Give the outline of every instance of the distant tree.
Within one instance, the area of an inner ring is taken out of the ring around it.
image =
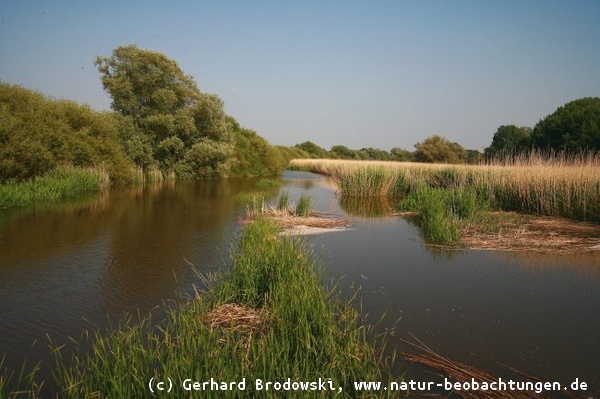
[[[297,144],[293,147],[306,151],[312,158],[328,158],[329,154],[327,150],[310,141],[305,141],[305,142]]]
[[[477,150],[474,150],[468,149],[466,150],[467,154],[466,162],[469,164],[478,164],[482,161],[483,157],[483,153]]]
[[[542,149],[546,149],[563,150],[571,152],[576,152],[589,149],[600,150],[600,98],[596,97],[588,97],[572,101],[560,107],[552,114],[541,120],[534,128],[531,137],[533,146]]]
[[[395,147],[390,150],[390,158],[395,161],[408,162],[414,161],[414,153],[401,148]]]
[[[496,155],[504,153],[505,154],[524,150],[530,147],[532,129],[529,127],[518,127],[515,125],[502,125],[497,130],[493,137],[491,145],[484,150],[485,156],[488,157],[492,157]]]
[[[357,151],[358,158],[365,160],[390,160],[390,155],[387,151],[375,148],[370,147],[368,148],[363,148]]]
[[[345,146],[341,145],[336,145],[332,147],[331,146],[330,153],[332,158],[339,159],[358,159],[358,155],[356,151],[352,150]]]
[[[201,93],[191,75],[185,75],[176,62],[157,52],[140,49],[134,45],[117,47],[110,57],[97,57],[95,63],[101,75],[103,87],[112,96],[112,108],[126,117],[131,118],[136,126],[147,136],[155,158],[164,172],[179,171],[187,177],[206,177],[225,174],[229,168],[227,164],[231,159],[234,138],[224,110],[223,102],[215,95]],[[206,150],[206,154],[199,153]]]
[[[434,135],[429,137],[422,142],[415,144],[415,160],[419,162],[444,163],[465,163],[467,156],[467,152],[462,146],[438,135]]]

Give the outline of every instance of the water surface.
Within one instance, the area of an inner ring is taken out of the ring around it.
[[[484,251],[433,251],[421,241],[419,230],[402,218],[382,216],[394,208],[385,202],[366,204],[338,201],[333,185],[325,178],[310,173],[286,172],[284,188],[294,202],[305,192],[315,200],[315,208],[351,220],[353,230],[307,237],[323,260],[328,274],[339,281],[344,295],[353,296],[357,289],[368,321],[375,321],[385,312],[387,316],[380,329],[396,325],[396,336],[406,338],[413,334],[444,356],[482,369],[499,376],[510,376],[505,364],[545,380],[569,383],[576,378],[589,383],[592,395],[600,395],[600,252],[566,256]],[[227,263],[228,252],[245,207],[234,199],[238,193],[253,190],[256,180],[226,180],[220,181],[179,182],[112,191],[107,196],[76,204],[0,213],[0,353],[6,353],[6,366],[17,371],[24,358],[49,361],[47,335],[57,344],[68,343],[68,336],[78,337],[83,330],[106,326],[108,318],[118,323],[125,313],[145,312],[170,303],[201,284],[191,264],[201,272],[217,270]],[[432,378],[423,368],[409,367],[408,376],[425,382]],[[408,350],[397,339],[392,339],[390,350]],[[266,194],[274,201],[277,190]]]

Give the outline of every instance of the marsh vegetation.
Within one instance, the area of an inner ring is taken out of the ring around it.
[[[461,229],[477,225],[483,233],[491,223],[485,223],[488,216],[497,220],[498,215],[506,215],[506,222],[515,221],[514,212],[525,215],[561,218],[582,222],[600,223],[600,157],[592,153],[586,155],[572,156],[563,153],[548,156],[535,152],[526,156],[516,156],[512,158],[481,165],[457,165],[364,161],[318,160],[292,160],[292,167],[329,176],[337,185],[342,202],[348,202],[350,198],[362,199],[366,202],[373,197],[391,198],[399,211],[414,212],[413,218],[422,226],[426,241],[439,244],[451,244],[461,241]],[[504,212],[491,217],[490,211]]]

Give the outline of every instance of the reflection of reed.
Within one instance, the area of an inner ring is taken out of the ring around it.
[[[4,210],[0,215],[0,252],[2,256],[1,263],[7,265],[17,265],[25,262],[39,260],[70,248],[73,242],[83,243],[90,242],[97,234],[97,227],[89,228],[93,224],[103,224],[103,217],[109,205],[110,192],[106,191],[101,193],[89,195],[84,198],[70,199],[60,203],[52,203],[38,204],[34,206]]]
[[[394,211],[394,209],[392,205],[394,202],[393,198],[385,196],[364,197],[350,196],[340,196],[340,207],[349,215],[367,218],[378,218],[391,215]]]
[[[505,252],[500,253],[512,262],[510,263],[516,263],[523,268],[529,273],[533,275],[538,273],[551,271],[557,273],[561,273],[566,270],[575,271],[581,278],[596,278],[600,272],[600,251],[587,251],[579,253],[567,253],[563,254],[547,253],[539,253],[524,251]]]

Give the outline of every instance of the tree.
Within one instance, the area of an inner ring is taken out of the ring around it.
[[[532,129],[529,127],[518,127],[514,125],[503,125],[499,127],[493,137],[491,145],[484,150],[486,157],[492,157],[499,154],[525,150],[530,146],[530,142]]]
[[[140,49],[135,45],[117,47],[110,57],[97,57],[95,63],[101,75],[103,87],[112,97],[112,108],[133,121],[136,128],[140,129],[147,138],[139,140],[135,137],[126,139],[146,165],[144,143],[149,143],[152,149],[152,156],[165,174],[173,171],[181,176],[192,177],[204,177],[225,174],[229,169],[234,139],[231,125],[227,120],[222,100],[215,95],[201,93],[191,76],[184,74],[176,62],[157,52]]]
[[[465,163],[467,156],[467,152],[462,146],[438,135],[434,135],[429,137],[422,142],[415,144],[415,160],[419,162],[444,163]]]
[[[466,163],[471,164],[479,164],[483,158],[483,154],[480,151],[476,150],[468,149],[466,150],[467,154]]]
[[[577,152],[587,150],[600,150],[600,98],[596,97],[588,97],[572,101],[559,108],[552,114],[540,121],[534,128],[532,134],[532,142],[533,146],[542,149],[564,150],[570,152]]]
[[[137,121],[153,115],[164,115],[173,114],[178,110],[186,108],[199,98],[201,94],[193,78],[183,73],[176,62],[157,52],[139,49],[136,45],[129,45],[115,48],[110,57],[96,57],[95,64],[102,76],[101,80],[104,88],[111,96],[113,101],[112,108],[125,115],[133,117]]]
[[[411,152],[401,148],[395,147],[390,150],[390,155],[391,159],[395,161],[406,162],[410,162],[414,160],[414,154]]]
[[[316,158],[328,158],[329,154],[327,150],[310,141],[306,141],[295,145],[294,147],[305,151],[313,157]]]
[[[345,146],[341,145],[336,145],[331,147],[330,152],[332,158],[339,159],[358,159],[358,155],[356,151],[352,150]]]
[[[358,154],[359,159],[366,160],[390,160],[390,155],[387,151],[375,148],[370,147],[368,148],[363,148],[357,151],[357,156]]]

